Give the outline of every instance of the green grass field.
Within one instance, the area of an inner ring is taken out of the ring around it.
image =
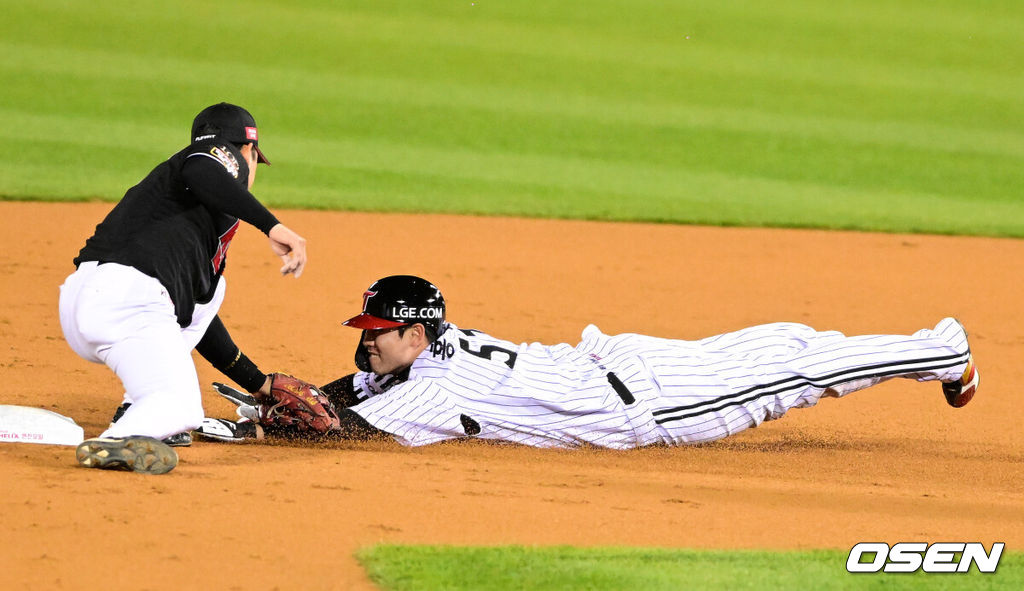
[[[761,225],[1024,236],[1024,43],[1024,5],[1015,0],[732,1],[479,1],[475,2],[321,1],[222,3],[195,2],[159,3],[2,0],[0,9],[0,197],[27,199],[116,199],[160,160],[184,145],[191,117],[205,105],[222,99],[247,105],[260,122],[262,143],[275,166],[262,171],[255,193],[274,207],[447,212],[734,225]]]
[[[116,200],[157,163],[187,143],[191,118],[206,105],[223,100],[246,105],[261,123],[261,144],[274,166],[261,169],[255,193],[271,206],[353,210],[437,212],[711,224],[836,228],[1024,237],[1024,43],[1024,4],[1017,0],[867,0],[519,1],[257,0],[245,2],[0,1],[0,199]],[[1021,588],[1020,556],[1008,556],[998,577],[848,577],[836,552],[800,554],[594,550],[464,550],[385,547],[366,551],[362,558],[386,589],[680,588],[681,584],[707,589],[845,588]]]
[[[530,548],[518,546],[485,548],[407,546],[382,545],[364,551],[358,556],[373,580],[386,591],[470,590],[505,591],[551,591],[608,590],[677,591],[683,589],[698,589],[704,591],[765,591],[812,589],[816,591],[912,589],[924,591],[953,589],[959,590],[1024,589],[1024,554],[1004,554],[995,573],[981,573],[973,566],[966,574],[849,574],[844,570],[848,552],[836,550],[801,552],[727,551],[702,551],[655,549],[580,549],[568,547]]]

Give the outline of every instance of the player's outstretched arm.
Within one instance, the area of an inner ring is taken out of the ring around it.
[[[345,409],[339,414],[340,424],[339,428],[328,433],[328,437],[340,439],[366,441],[371,440],[384,440],[391,439],[391,434],[377,428],[372,425],[361,416],[350,409]]]
[[[280,223],[272,227],[268,235],[272,251],[281,258],[284,264],[279,271],[284,275],[291,273],[297,278],[301,275],[307,261],[306,240],[289,228]]]
[[[323,438],[353,440],[392,439],[390,434],[375,427],[351,409],[342,409],[336,416],[331,401],[320,398],[321,392],[312,391],[311,384],[280,374],[272,374],[271,379],[277,375],[285,385],[301,386],[302,391],[308,390],[318,398],[314,405],[324,405],[321,413],[313,413],[308,405],[303,402],[304,396],[289,392],[285,388],[271,395],[258,391],[253,395],[247,395],[227,385],[214,382],[214,389],[222,396],[238,406],[239,421],[206,417],[195,433],[206,438],[224,441],[240,441],[263,438],[265,434],[286,437],[296,437],[314,440]],[[337,419],[325,423],[318,420],[317,416],[335,415]]]
[[[357,390],[355,383],[355,374],[348,374],[319,388],[326,395],[336,409],[341,410],[356,405],[366,398],[361,388]]]

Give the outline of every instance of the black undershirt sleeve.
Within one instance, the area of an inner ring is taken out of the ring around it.
[[[363,440],[386,439],[391,438],[390,434],[373,426],[357,413],[349,409],[345,409],[339,412],[340,426],[339,430],[330,432],[330,436],[338,439],[357,440]]]
[[[355,374],[350,374],[331,382],[319,388],[326,396],[338,414],[340,421],[340,431],[332,432],[331,436],[341,439],[364,440],[390,438],[390,434],[373,426],[360,415],[349,408],[363,402],[358,396],[354,386],[354,380]]]
[[[201,153],[187,157],[182,169],[182,174],[187,187],[203,204],[212,209],[240,219],[256,227],[266,234],[279,222],[275,216],[268,210],[248,191],[229,175],[225,168],[216,160]]]
[[[266,375],[236,346],[218,315],[213,320],[203,337],[196,346],[196,350],[214,367],[250,393],[256,392],[265,383]]]
[[[355,374],[350,374],[333,381],[319,388],[329,399],[335,409],[344,409],[358,404],[361,400],[357,397],[354,386],[354,380]]]

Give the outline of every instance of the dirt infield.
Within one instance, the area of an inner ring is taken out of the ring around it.
[[[285,211],[279,217],[310,239],[310,266],[301,280],[281,279],[263,236],[246,226],[231,247],[224,318],[235,339],[265,370],[285,370],[319,383],[351,372],[356,332],[338,324],[360,306],[362,290],[376,277],[394,273],[422,274],[443,288],[452,320],[512,340],[577,343],[582,326],[593,321],[606,332],[639,332],[677,338],[697,338],[767,321],[792,320],[852,334],[914,331],[954,314],[968,326],[983,379],[979,396],[963,410],[947,408],[937,386],[901,380],[804,410],[716,444],[678,449],[550,451],[467,442],[407,450],[395,444],[336,444],[322,447],[198,443],[181,452],[181,465],[169,475],[156,477],[79,468],[70,447],[0,443],[4,551],[0,560],[1,587],[32,589],[362,589],[373,588],[351,555],[356,548],[380,542],[774,548],[849,547],[859,541],[1004,541],[1008,551],[1024,550],[1024,449],[1020,387],[1024,380],[1024,316],[1017,284],[1024,264],[1024,241],[509,219]],[[42,407],[73,417],[91,437],[104,428],[120,398],[119,382],[107,369],[76,357],[62,340],[56,309],[58,286],[72,269],[71,258],[111,205],[0,203],[4,286],[0,308],[5,391],[0,403]],[[230,416],[231,406],[211,392],[205,397],[208,414]],[[220,376],[199,359],[203,384]]]

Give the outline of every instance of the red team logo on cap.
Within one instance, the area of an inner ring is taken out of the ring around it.
[[[258,135],[256,127],[245,127],[246,135],[246,139],[254,141],[258,141]]]
[[[364,292],[363,297],[364,304],[363,305],[363,310],[365,313],[367,307],[369,298],[373,297],[373,296],[377,295],[377,292],[367,290]]]

